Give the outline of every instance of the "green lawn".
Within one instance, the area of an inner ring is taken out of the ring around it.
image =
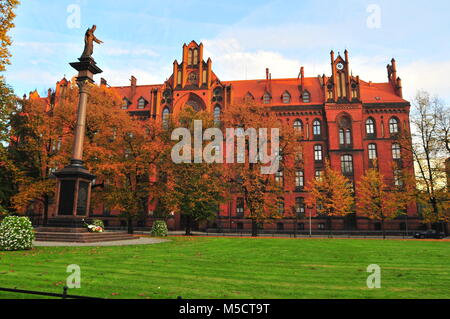
[[[66,267],[70,264],[78,264],[81,268],[81,288],[70,290],[71,294],[111,298],[175,298],[179,296],[186,298],[450,298],[450,242],[402,240],[310,239],[200,238],[172,237],[170,242],[150,245],[107,247],[41,247],[25,252],[0,252],[0,287],[56,292],[61,292],[67,278]],[[367,274],[366,269],[369,264],[378,264],[381,268],[381,289],[368,289],[366,285]],[[16,295],[0,292],[0,298],[29,296]]]

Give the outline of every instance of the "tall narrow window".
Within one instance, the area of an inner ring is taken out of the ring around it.
[[[393,176],[394,174],[394,185],[397,186],[402,186],[403,184],[401,173],[401,170],[397,169],[394,169]]]
[[[198,63],[198,49],[194,49],[193,52],[193,65],[197,65]]]
[[[163,110],[162,119],[163,127],[164,129],[168,129],[169,125],[169,119],[170,113],[168,108],[166,108]]]
[[[283,187],[284,183],[284,179],[283,172],[284,171],[280,170],[276,172],[275,176],[275,180],[276,184],[280,187]]]
[[[321,161],[323,160],[322,145],[315,145],[314,148],[314,160],[317,161]]]
[[[401,157],[400,144],[396,143],[393,143],[392,146],[392,158],[395,159],[400,159]]]
[[[369,160],[376,160],[377,158],[377,153],[376,144],[372,143],[370,144],[368,144],[368,154]]]
[[[373,118],[368,118],[366,121],[366,134],[369,135],[375,135],[375,120],[374,122]]]
[[[188,65],[192,65],[192,49],[189,49],[188,52]]]
[[[345,143],[345,134],[344,129],[340,128],[342,129],[339,129],[339,141],[340,145],[344,145]]]
[[[341,165],[342,173],[345,174],[353,174],[353,166],[352,155],[342,155],[341,158]]]
[[[277,204],[278,208],[277,210],[280,215],[284,214],[284,199],[285,198],[279,197],[277,202],[278,202]]]
[[[347,146],[351,145],[352,138],[351,137],[351,131],[348,127],[345,131],[345,141],[346,145],[349,145]]]
[[[238,197],[236,201],[236,213],[237,217],[243,217],[244,213],[244,198],[242,197]]]
[[[214,123],[215,125],[219,125],[221,120],[221,107],[218,105],[216,105],[214,109]]]
[[[303,217],[305,212],[305,207],[304,198],[302,197],[296,197],[295,202],[295,211],[297,215],[297,217]]]
[[[397,118],[392,117],[389,121],[389,130],[391,134],[395,134],[399,132],[399,122]]]
[[[319,120],[317,119],[315,119],[313,123],[313,135],[316,136],[320,136],[321,134],[321,124]]]
[[[295,187],[298,189],[300,189],[304,187],[304,172],[301,170],[297,170],[295,173]]]

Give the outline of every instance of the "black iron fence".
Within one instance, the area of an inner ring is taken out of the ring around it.
[[[66,299],[87,299],[98,300],[103,298],[90,297],[86,296],[70,295],[68,293],[68,287],[63,287],[63,291],[61,294],[57,293],[42,292],[36,291],[18,289],[6,288],[1,288],[0,286],[0,291],[20,294],[24,294],[40,296],[51,297]]]

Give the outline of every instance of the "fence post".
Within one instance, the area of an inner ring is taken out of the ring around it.
[[[66,286],[64,286],[63,289],[62,299],[66,299],[67,297],[67,293],[68,287]]]

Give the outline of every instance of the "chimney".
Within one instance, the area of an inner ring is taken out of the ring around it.
[[[334,52],[335,51],[331,50],[330,55],[331,60],[331,64],[335,63],[334,62]]]
[[[103,78],[101,78],[100,81],[100,86],[102,87],[106,87],[107,85],[107,81]]]
[[[349,62],[349,58],[347,49],[345,49],[344,53],[345,57],[345,61],[348,63]]]
[[[301,81],[301,87],[303,91],[304,89],[304,68],[302,65],[300,69]]]
[[[131,99],[133,98],[136,92],[137,80],[134,76],[131,76],[130,83],[131,81]]]
[[[269,68],[266,68],[266,80],[270,79],[269,78]]]
[[[397,79],[397,75],[396,62],[394,58],[393,57],[391,61],[392,73],[392,80],[396,81],[395,80]]]
[[[402,89],[402,81],[400,77],[398,77],[396,81],[397,81],[397,85],[396,86],[397,90],[395,91],[397,91],[397,95],[402,98],[403,98]]]

